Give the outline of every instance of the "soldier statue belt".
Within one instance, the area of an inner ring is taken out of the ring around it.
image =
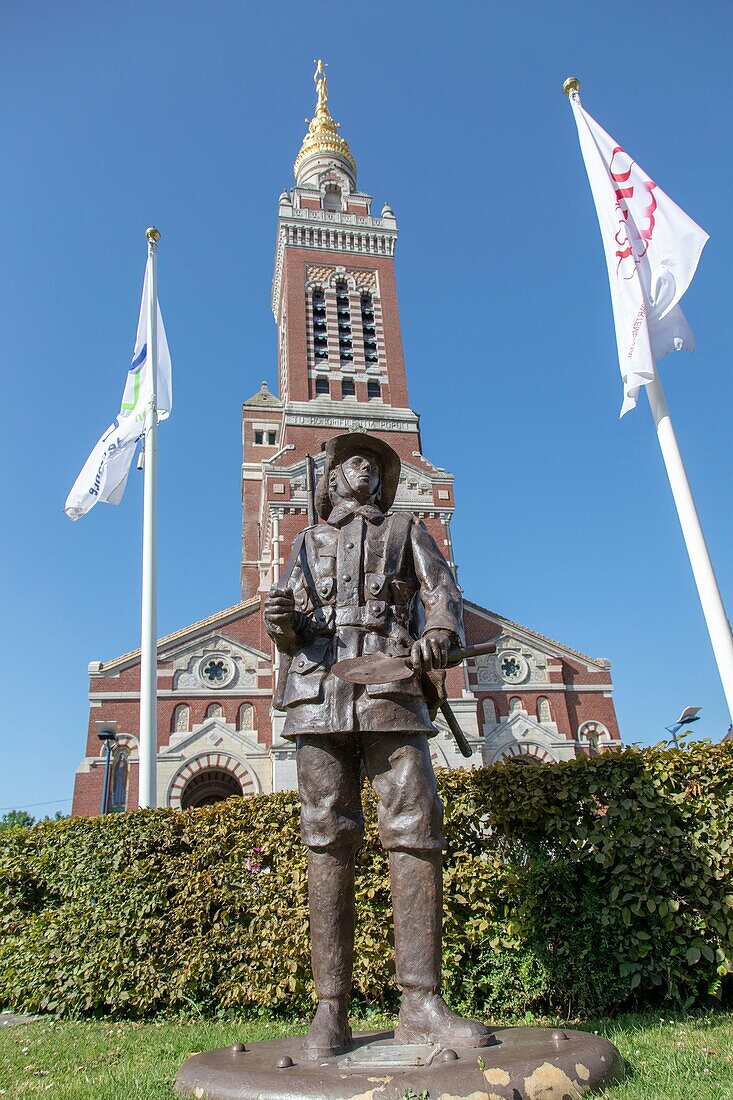
[[[335,626],[351,626],[366,629],[384,629],[392,620],[406,624],[409,616],[408,608],[392,605],[380,600],[369,600],[363,605],[336,606],[335,611]]]

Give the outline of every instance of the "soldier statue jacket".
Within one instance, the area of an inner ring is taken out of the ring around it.
[[[329,670],[337,660],[374,653],[407,657],[415,640],[433,629],[450,631],[455,645],[464,645],[461,595],[447,562],[424,525],[408,512],[384,515],[376,505],[358,505],[354,502],[334,507],[327,522],[309,528],[290,582],[296,605],[292,623],[281,627],[265,619],[266,628],[285,658],[273,705],[287,713],[283,736],[291,740],[302,734],[337,735],[355,731],[436,733],[429,716],[444,690],[444,673],[436,672],[391,683],[361,686],[342,681]]]

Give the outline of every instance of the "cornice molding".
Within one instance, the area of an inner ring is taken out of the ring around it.
[[[223,689],[214,691],[202,687],[201,691],[187,688],[178,690],[174,689],[159,689],[157,693],[157,699],[175,699],[183,703],[190,699],[207,699],[211,702],[216,702],[224,698],[238,698],[245,702],[256,697],[265,697],[273,695],[273,689],[264,687],[240,689]],[[89,693],[89,701],[135,701],[140,699],[140,691],[122,691],[120,692],[101,692]]]

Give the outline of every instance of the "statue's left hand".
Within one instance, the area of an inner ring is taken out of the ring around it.
[[[411,652],[411,663],[417,671],[429,671],[433,669],[443,669],[447,667],[449,653],[451,646],[452,635],[449,631],[441,630],[432,630],[413,644]]]

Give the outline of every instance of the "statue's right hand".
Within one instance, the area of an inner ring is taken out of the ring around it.
[[[289,588],[283,589],[273,585],[265,598],[265,616],[275,625],[281,627],[292,624],[295,608],[294,592]]]

